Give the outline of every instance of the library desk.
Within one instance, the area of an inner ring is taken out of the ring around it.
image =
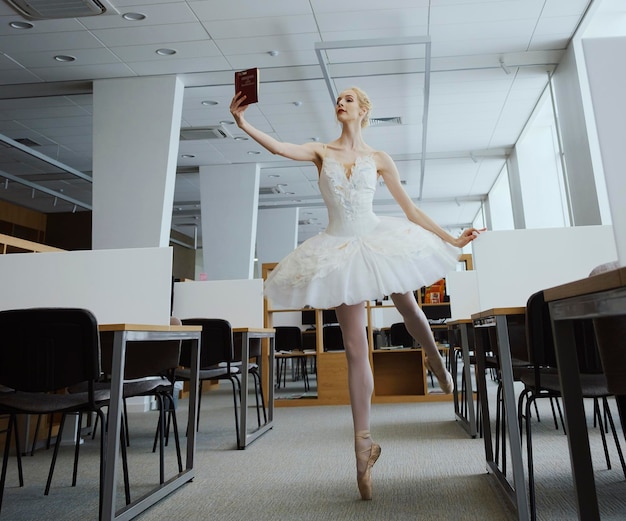
[[[623,317],[626,321],[626,268],[620,268],[599,275],[544,290],[545,299],[549,304],[565,417],[569,450],[577,502],[579,520],[595,521],[600,519],[598,504],[580,381],[579,363],[575,348],[574,321],[584,319],[596,319],[604,317]],[[616,396],[622,422],[626,417],[625,396]]]

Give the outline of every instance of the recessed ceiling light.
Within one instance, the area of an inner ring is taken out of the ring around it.
[[[205,100],[201,101],[201,104],[205,106],[213,106],[218,105],[218,102],[213,100]]]
[[[299,101],[294,101],[293,104],[294,106],[298,107],[302,106],[302,101],[301,101],[297,100]]]
[[[59,62],[72,62],[76,60],[76,58],[72,56],[66,55],[57,55],[53,57],[55,58],[54,59]]]
[[[234,139],[237,141],[246,141],[250,138],[248,138],[244,136],[236,136]]]
[[[257,155],[261,153],[258,151],[248,151],[247,154],[250,155]]]
[[[181,155],[181,158],[195,158],[196,156],[192,154],[185,154]]]
[[[268,53],[270,56],[275,57],[279,55],[280,54],[278,50],[272,50],[268,51]]]
[[[310,139],[315,142],[319,141],[320,138],[316,136],[312,137]]]
[[[173,49],[163,48],[156,50],[156,54],[163,56],[168,56],[176,54],[177,51]]]
[[[218,122],[223,125],[233,125],[234,123],[234,121],[228,120],[222,120]]]
[[[22,21],[14,21],[9,23],[10,27],[11,27],[15,29],[30,29],[34,27],[33,23]]]
[[[280,178],[280,175],[278,174],[272,174],[267,177],[271,178]]]
[[[122,15],[123,18],[128,21],[140,21],[145,19],[146,15],[139,13],[134,12],[130,12]]]

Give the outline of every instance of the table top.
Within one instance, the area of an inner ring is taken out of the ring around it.
[[[471,316],[472,320],[478,320],[486,318],[495,316],[508,315],[518,315],[525,314],[526,308],[524,307],[504,307],[502,308],[494,308],[476,313]]]
[[[454,319],[456,320],[448,321],[445,323],[449,326],[453,326],[463,324],[470,324],[472,323],[472,319]]]
[[[622,267],[617,269],[568,283],[544,290],[544,297],[547,302],[593,293],[615,289],[626,286],[626,267]]]
[[[108,331],[158,331],[181,332],[185,332],[202,331],[202,326],[170,325],[140,324],[132,324],[120,323],[118,324],[99,324],[99,329],[101,332]]]

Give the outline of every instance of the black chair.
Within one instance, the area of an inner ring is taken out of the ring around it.
[[[402,346],[406,348],[411,348],[415,347],[415,340],[408,331],[403,321],[392,324],[390,328],[390,341],[393,346]]]
[[[532,294],[527,303],[526,320],[529,357],[533,364],[533,369],[522,373],[520,378],[524,385],[524,392],[526,399],[524,414],[520,414],[520,422],[525,421],[526,434],[530,511],[532,520],[536,520],[536,499],[534,483],[534,474],[530,410],[532,403],[541,398],[559,398],[561,392],[548,307],[542,291]],[[581,332],[578,336],[584,343],[582,348],[585,360],[581,364],[581,385],[583,398],[593,399],[594,423],[597,422],[601,435],[607,466],[610,470],[611,466],[607,446],[603,416],[607,419],[610,426],[624,475],[626,476],[626,466],[607,398],[613,395],[608,391],[606,378],[593,363],[595,347],[588,344],[592,337]],[[602,412],[599,406],[602,401]]]
[[[227,380],[232,384],[237,447],[241,447],[240,436],[238,406],[241,390],[240,379],[242,375],[242,365],[241,361],[236,360],[232,327],[227,320],[204,318],[191,318],[182,320],[184,325],[194,325],[202,327],[201,340],[199,380],[200,384],[198,402],[198,419],[197,428],[199,428],[203,382],[214,380]],[[176,371],[176,379],[189,381],[191,376],[191,345],[189,341],[183,341],[181,347],[180,366]],[[262,403],[262,398],[259,403],[259,395],[257,386],[257,412]],[[247,367],[250,371],[250,363]]]
[[[343,338],[340,326],[338,325],[324,325],[323,328],[323,341],[324,351],[343,351],[344,349]]]
[[[9,419],[0,484],[0,508],[4,489],[11,434],[14,429],[17,414],[83,413],[94,412],[100,417],[101,425],[105,424],[102,406],[109,401],[109,391],[96,391],[96,382],[100,377],[100,347],[97,321],[92,313],[86,309],[63,308],[32,308],[32,309],[0,311],[0,329],[3,333],[0,342],[0,384],[12,388],[11,392],[0,393],[0,414],[9,414]],[[46,496],[49,492],[54,466],[60,445],[65,418],[62,414],[45,491]],[[102,506],[102,485],[105,437],[102,431],[100,447],[100,511]],[[63,392],[69,387],[78,384],[86,384],[86,392],[72,394]],[[76,468],[74,466],[73,487],[76,481]],[[77,439],[76,451],[81,439]]]
[[[294,364],[293,371],[293,376],[294,380],[302,378],[306,391],[309,391],[309,385],[307,365],[307,360],[306,356],[296,356],[303,351],[302,342],[302,330],[297,326],[275,326],[275,349],[276,371],[276,387],[280,388],[282,379],[283,388],[286,386],[286,369],[288,360],[292,360]]]
[[[181,342],[177,340],[170,341],[150,341],[134,342],[126,351],[123,388],[124,412],[123,416],[124,420],[123,426],[125,435],[126,445],[130,445],[126,400],[133,397],[155,397],[159,414],[153,452],[159,443],[159,468],[160,484],[165,483],[164,455],[165,439],[169,430],[166,426],[166,418],[173,426],[176,453],[179,472],[183,470],[177,422],[173,396],[176,370],[179,364],[181,346]],[[102,363],[105,374],[110,376],[111,372],[113,341],[113,332],[101,335],[102,349]]]

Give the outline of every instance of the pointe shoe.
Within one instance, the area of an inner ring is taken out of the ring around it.
[[[450,374],[442,363],[442,374],[437,374],[432,367],[428,358],[425,358],[425,364],[427,369],[434,374],[438,381],[440,387],[444,394],[449,394],[453,392],[454,386],[452,378]]]
[[[371,446],[365,449],[356,452],[357,462],[366,462],[366,468],[362,474],[357,473],[357,484],[362,500],[372,500],[372,485],[371,470],[381,453],[381,446],[372,442]],[[368,431],[367,435],[357,435],[357,437],[365,439],[370,437]]]

